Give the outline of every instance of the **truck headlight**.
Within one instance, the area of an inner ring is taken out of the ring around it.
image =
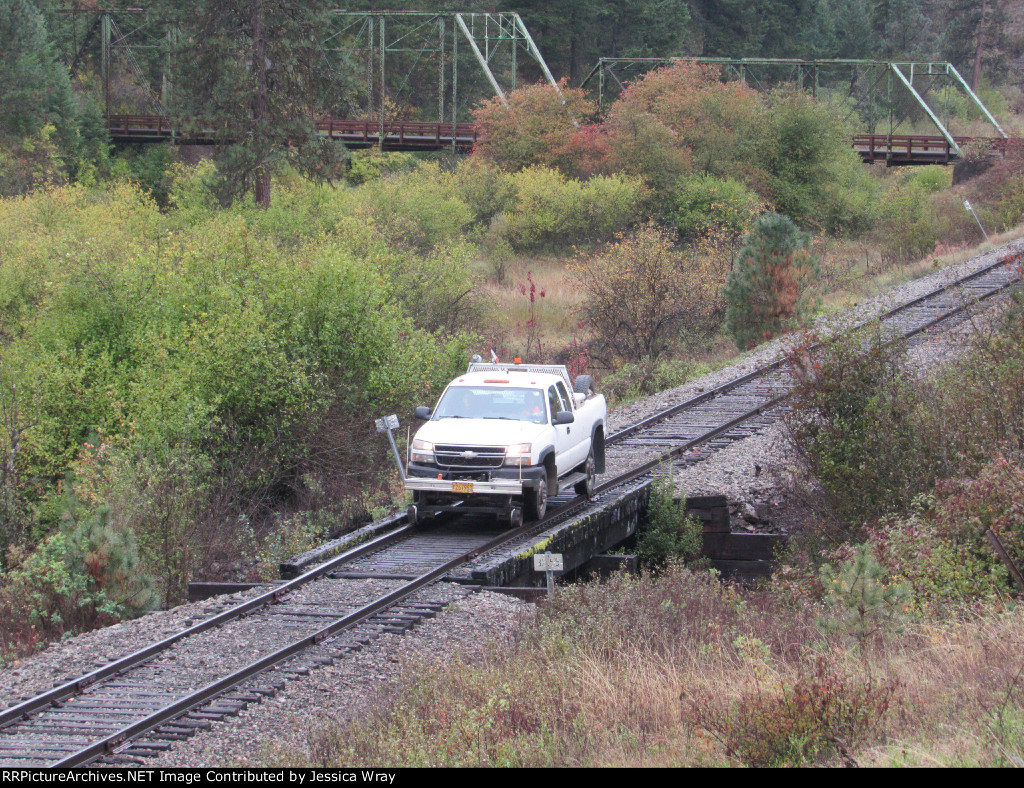
[[[412,443],[411,462],[432,463],[434,462],[433,446],[432,442],[415,438]]]
[[[505,465],[519,467],[531,465],[532,443],[521,443],[509,445],[506,450]]]

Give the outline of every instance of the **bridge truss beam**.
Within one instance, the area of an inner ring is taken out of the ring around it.
[[[677,63],[691,63],[721,67],[724,78],[738,79],[759,88],[786,82],[810,89],[815,98],[821,90],[836,92],[836,86],[844,85],[846,96],[854,99],[853,111],[861,114],[870,125],[873,134],[877,121],[885,114],[888,119],[887,137],[892,137],[915,110],[923,111],[955,153],[959,154],[959,144],[949,130],[948,96],[950,88],[960,90],[1004,139],[1009,138],[1007,134],[952,64],[944,61],[889,61],[850,59],[723,58],[707,57],[668,57],[664,58],[601,58],[580,84],[585,88],[596,79],[599,105],[603,107],[611,95],[622,91],[630,79],[654,68]],[[940,80],[946,94],[947,118],[945,124],[941,118],[941,110],[928,102],[925,97]],[[878,95],[883,78],[885,82],[885,95]]]
[[[514,12],[465,13],[401,11],[332,11],[332,28],[322,32],[323,65],[333,72],[335,89],[324,100],[324,116],[376,121],[383,140],[385,124],[392,121],[431,121],[454,124],[467,119],[472,104],[495,96],[507,105],[507,94],[524,79],[545,81],[560,90],[520,15]],[[143,7],[117,11],[81,9],[55,11],[54,23],[64,26],[62,40],[69,43],[63,59],[73,72],[90,62],[100,77],[106,116],[166,116],[174,78],[172,57],[175,29]]]

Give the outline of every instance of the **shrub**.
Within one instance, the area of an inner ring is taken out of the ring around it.
[[[0,607],[5,623],[0,632],[0,655],[24,654],[41,640],[53,639],[67,633],[77,633],[145,612],[157,603],[151,580],[142,570],[136,539],[130,531],[112,526],[109,510],[102,507],[78,523],[68,523],[57,533],[46,538],[35,551],[25,554],[15,550],[9,558],[10,569],[1,574]]]
[[[730,260],[724,250],[704,246],[681,250],[676,248],[669,233],[648,222],[629,236],[619,236],[617,241],[590,255],[580,255],[572,265],[584,294],[583,308],[586,324],[596,335],[600,351],[607,356],[654,363],[675,348],[683,331],[701,331],[714,323],[720,308],[720,291]]]
[[[387,243],[422,252],[459,239],[472,223],[474,216],[472,209],[462,199],[450,174],[442,173],[438,165],[427,163],[414,170],[367,182],[356,192],[354,209],[357,216],[365,216],[382,235]]]
[[[218,213],[207,206],[200,181],[175,183],[190,207],[167,216],[128,183],[94,191],[72,187],[0,202],[0,241],[6,252],[0,271],[0,325],[4,391],[17,384],[17,425],[25,425],[15,460],[14,485],[4,482],[4,519],[16,537],[41,538],[58,525],[47,504],[58,485],[79,492],[92,508],[109,503],[117,523],[135,530],[144,560],[170,601],[180,600],[190,576],[225,568],[240,555],[249,522],[259,532],[273,521],[269,514],[310,500],[350,493],[360,479],[377,486],[382,469],[367,410],[407,413],[439,390],[465,362],[474,282],[465,275],[469,248],[439,245],[414,259],[411,252],[390,250],[364,233],[365,258],[350,251],[358,236],[323,230],[336,219],[305,190],[283,186],[301,216],[324,216],[316,237],[287,237],[273,208],[251,225],[245,206]],[[0,418],[0,458],[12,455],[11,416]],[[307,495],[307,480],[315,477],[329,495]],[[422,181],[445,184],[444,176],[428,170]]]
[[[531,166],[558,166],[559,160],[564,158],[563,149],[576,132],[579,123],[587,123],[596,111],[595,105],[578,88],[567,88],[563,79],[559,91],[548,84],[539,83],[514,90],[507,95],[507,107],[496,97],[482,104],[472,113],[481,137],[474,150],[474,154],[509,172],[515,172]]]
[[[649,360],[623,364],[612,373],[601,378],[601,390],[619,404],[682,385],[689,380],[707,374],[711,371],[709,365],[691,360],[674,358],[663,358],[655,362]]]
[[[637,545],[637,555],[644,566],[653,569],[661,569],[670,561],[691,562],[700,555],[702,544],[702,526],[698,519],[686,515],[686,498],[683,494],[678,500],[674,500],[675,488],[671,463],[657,474],[652,481],[645,515],[646,525],[640,529]]]
[[[723,179],[706,174],[683,179],[674,193],[675,211],[672,218],[682,238],[705,235],[714,228],[718,228],[728,235],[735,236],[744,234],[761,207],[758,197],[737,181],[729,178]]]
[[[586,182],[570,179],[551,169],[540,167],[531,167],[511,176],[516,198],[506,215],[509,241],[517,251],[563,249],[575,243],[595,243],[625,228],[636,219],[642,196],[641,184],[637,180],[620,176],[596,177]]]
[[[968,530],[965,523],[944,515],[945,507],[932,496],[921,498],[921,504],[910,514],[888,518],[869,530],[869,541],[874,552],[890,577],[905,582],[911,591],[909,602],[915,612],[941,616],[947,609],[960,609],[979,600],[996,600],[1009,586],[1008,572],[987,546],[979,529],[963,538],[959,534]],[[953,528],[939,520],[952,520]]]
[[[608,153],[605,169],[641,178],[651,187],[658,199],[666,199],[680,177],[694,170],[693,155],[690,149],[684,145],[675,131],[650,112],[634,112],[622,111],[612,113],[603,124],[606,134]]]
[[[415,165],[415,159],[411,153],[393,152],[385,153],[374,147],[363,150],[356,150],[351,153],[345,175],[346,182],[352,185],[358,185],[391,174],[413,169]]]
[[[884,254],[891,260],[901,263],[918,258],[932,250],[940,236],[938,217],[929,196],[929,191],[914,179],[906,179],[890,187],[882,196],[879,209],[879,221],[875,229],[875,234],[885,250]]]
[[[877,333],[867,337],[840,337],[823,342],[814,349],[815,339],[809,336],[789,351],[790,362],[798,372],[798,382],[794,389],[793,404],[787,423],[792,439],[813,478],[817,481],[832,513],[841,521],[855,528],[862,523],[900,509],[922,490],[924,476],[912,437],[913,427],[908,422],[909,388],[904,376],[905,350],[889,344]]]
[[[663,132],[653,131],[659,128],[644,120],[644,116],[650,116],[675,136],[675,148],[686,149],[696,170],[724,176],[723,168],[744,157],[743,149],[756,116],[757,93],[740,81],[722,82],[719,67],[680,62],[649,72],[630,84],[609,111],[609,126],[613,134],[628,133],[638,139],[648,138],[668,141]],[[642,127],[647,130],[640,134],[633,133]]]
[[[471,156],[460,161],[453,175],[455,187],[461,198],[472,209],[477,223],[486,224],[494,218],[510,209],[515,197],[516,190],[509,175],[481,158]]]
[[[817,261],[809,249],[810,237],[798,230],[788,217],[771,212],[759,217],[747,237],[728,280],[724,293],[727,302],[726,323],[739,348],[746,349],[800,324],[808,317],[816,302],[813,287],[819,276]]]
[[[57,145],[51,140],[56,130],[52,125],[46,125],[36,134],[19,138],[0,138],[0,196],[24,195],[33,190],[63,185],[67,180],[67,170],[61,158]]]
[[[929,491],[942,479],[935,492],[959,504],[939,503],[926,520],[939,536],[977,551],[982,548],[983,530],[974,510],[960,508],[973,498],[994,517],[1001,511],[1012,511],[1013,501],[1004,492],[1014,489],[1014,469],[1024,445],[1024,341],[1024,323],[1017,308],[1009,309],[997,333],[976,333],[967,352],[943,368],[924,375],[905,371],[905,350],[892,344],[878,331],[830,340],[815,348],[807,341],[792,349],[790,357],[798,378],[788,424],[796,447],[837,519],[855,527],[888,514],[909,512],[916,497]],[[1007,464],[990,464],[997,451]],[[956,491],[969,489],[977,484],[977,496]],[[947,518],[946,509],[959,513]]]
[[[914,168],[908,180],[928,192],[938,192],[951,187],[952,174],[949,168],[937,165]]]
[[[748,162],[766,174],[762,194],[778,213],[792,217],[801,226],[832,233],[858,232],[868,228],[874,216],[875,187],[869,173],[849,144],[850,130],[841,119],[844,108],[815,100],[806,92],[793,88],[771,91],[758,102],[758,121],[750,127]]]
[[[780,682],[777,688],[765,687],[762,679],[755,679],[749,689],[735,702],[726,707],[717,698],[702,698],[691,706],[696,722],[724,744],[728,754],[737,758],[745,765],[756,767],[798,766],[825,762],[839,756],[849,765],[858,765],[851,754],[855,748],[882,738],[880,732],[895,690],[893,684],[850,676],[822,658],[809,667],[805,666],[792,682]]]

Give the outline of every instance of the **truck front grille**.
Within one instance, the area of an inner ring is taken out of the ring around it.
[[[502,466],[505,456],[505,447],[441,445],[435,444],[434,453],[438,466],[446,468],[465,468],[469,469],[488,468],[498,468]]]

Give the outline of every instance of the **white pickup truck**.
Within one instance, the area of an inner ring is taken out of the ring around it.
[[[604,472],[604,430],[607,410],[604,395],[594,395],[590,376],[580,375],[573,386],[565,366],[521,364],[471,363],[467,373],[448,384],[433,411],[424,406],[416,409],[416,417],[427,420],[411,442],[404,489],[412,491],[414,503],[409,508],[409,521],[446,511],[499,513],[514,525],[522,522],[524,508],[527,519],[544,519],[548,498],[571,486],[578,495],[593,495],[596,474]]]

